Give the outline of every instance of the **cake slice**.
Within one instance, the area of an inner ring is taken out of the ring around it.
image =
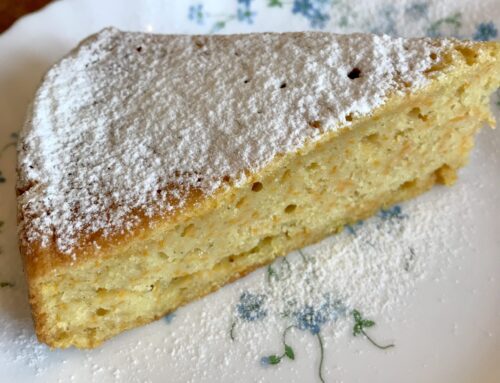
[[[46,74],[29,112],[18,150],[18,201],[20,248],[24,261],[37,337],[52,347],[92,348],[122,331],[155,320],[191,300],[196,299],[293,250],[316,241],[384,207],[422,193],[436,183],[453,184],[457,169],[465,164],[477,130],[485,123],[494,124],[489,111],[489,94],[500,85],[500,46],[494,42],[475,43],[453,40],[405,39],[361,34],[298,33],[219,36],[154,35],[107,29],[86,39]]]

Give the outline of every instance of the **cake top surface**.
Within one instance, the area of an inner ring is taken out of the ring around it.
[[[157,35],[127,32],[108,28],[86,40],[47,73],[38,91],[28,116],[19,147],[19,204],[24,216],[20,224],[26,241],[40,243],[42,247],[52,245],[61,253],[73,254],[83,238],[103,237],[133,229],[143,216],[167,215],[182,207],[190,190],[196,189],[207,195],[214,193],[229,177],[238,184],[245,180],[245,171],[257,171],[270,163],[277,154],[293,151],[329,132],[349,125],[351,117],[366,116],[385,103],[389,95],[413,91],[429,82],[425,74],[448,43],[426,39],[409,40],[365,34],[343,35],[314,32],[278,34],[273,33],[225,36]]]

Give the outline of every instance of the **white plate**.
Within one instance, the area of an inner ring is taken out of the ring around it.
[[[500,382],[500,217],[500,133],[489,129],[481,131],[469,165],[461,172],[458,184],[452,189],[437,187],[428,194],[365,222],[304,250],[308,264],[297,254],[290,254],[288,264],[278,261],[270,269],[263,269],[159,321],[116,337],[95,351],[51,350],[35,341],[15,233],[15,154],[13,144],[24,117],[25,110],[43,73],[82,38],[110,24],[126,30],[184,33],[279,31],[315,28],[341,32],[362,31],[386,32],[406,36],[428,34],[482,39],[497,38],[500,21],[500,10],[496,0],[484,1],[412,2],[320,0],[260,1],[196,1],[192,2],[78,0],[57,2],[18,22],[0,38],[0,170],[5,182],[0,183],[0,282],[13,283],[0,288],[0,382],[102,382],[106,381],[153,382],[215,381],[220,382],[290,382],[319,381],[320,347],[318,333],[324,346],[323,377],[327,382]],[[377,323],[366,332],[381,343],[394,342],[395,347],[383,352],[375,347],[363,336],[352,336],[354,307]],[[264,363],[261,358],[284,352],[280,334],[290,324],[297,325],[288,332],[286,342],[294,351],[295,360],[285,356],[277,366]],[[492,108],[500,114],[499,94],[493,97]],[[315,296],[310,307],[303,300]],[[288,309],[288,316],[279,316]]]

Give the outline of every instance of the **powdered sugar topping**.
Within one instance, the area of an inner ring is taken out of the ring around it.
[[[107,29],[81,43],[78,48],[49,71],[38,91],[24,131],[19,150],[19,203],[26,222],[22,228],[28,241],[41,241],[43,247],[55,242],[59,251],[71,254],[81,239],[97,234],[107,236],[117,231],[131,230],[139,221],[141,215],[166,214],[182,206],[189,191],[196,187],[208,196],[222,186],[224,176],[242,183],[245,170],[257,171],[270,163],[277,154],[297,150],[310,140],[318,139],[325,132],[349,125],[346,116],[364,116],[383,104],[390,93],[410,91],[426,84],[425,70],[433,64],[431,53],[439,54],[445,44],[423,39],[412,40],[363,34],[339,35],[325,33],[261,34],[226,36],[167,36],[122,32],[115,29]]]

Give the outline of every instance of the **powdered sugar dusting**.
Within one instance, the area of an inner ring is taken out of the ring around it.
[[[264,34],[226,36],[167,36],[121,32],[115,29],[107,29],[82,43],[79,48],[50,70],[38,91],[26,124],[19,151],[19,204],[24,217],[21,229],[29,241],[40,241],[45,247],[55,239],[58,250],[71,254],[81,239],[99,233],[105,237],[117,231],[131,230],[138,222],[141,215],[167,214],[174,209],[181,208],[189,191],[196,187],[208,196],[222,186],[224,176],[242,183],[245,170],[257,171],[267,165],[277,154],[297,150],[308,141],[317,139],[325,132],[349,125],[346,116],[363,116],[384,103],[389,93],[410,91],[426,84],[425,70],[433,64],[431,53],[439,54],[445,44],[423,39],[412,40],[363,34],[339,35],[326,33]],[[353,68],[361,70],[358,78],[348,77]],[[320,122],[315,129],[310,126],[311,121]]]

